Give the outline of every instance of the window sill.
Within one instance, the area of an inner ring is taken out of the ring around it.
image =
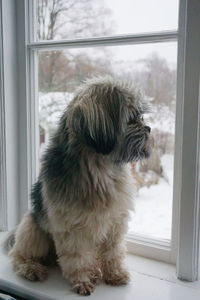
[[[98,285],[95,290],[90,299],[100,299],[119,300],[124,299],[128,300],[137,299],[144,300],[149,299],[158,300],[175,300],[179,299],[186,300],[197,300],[200,296],[200,282],[189,283],[180,281],[176,277],[175,266],[161,262],[156,261],[133,255],[127,255],[126,263],[131,274],[131,281],[129,285],[121,287],[113,287],[102,284]],[[57,269],[51,270],[47,281],[43,283],[34,282],[30,282],[19,277],[13,272],[9,262],[9,259],[3,251],[1,246],[0,255],[0,289],[6,290],[14,293],[28,300],[47,300],[80,299],[80,296],[78,296],[72,292],[67,282],[63,279],[59,270]],[[4,240],[5,233],[0,233],[0,242]]]

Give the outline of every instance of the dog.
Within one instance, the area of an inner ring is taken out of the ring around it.
[[[37,182],[33,185],[31,195],[31,210],[27,212],[11,237],[12,243],[9,253],[13,267],[17,274],[29,279],[42,281],[46,279],[48,274],[48,264],[57,261],[62,271],[63,276],[68,279],[74,291],[82,295],[90,295],[99,280],[111,285],[121,285],[129,283],[129,274],[124,266],[125,246],[124,237],[127,230],[129,211],[132,207],[133,185],[130,163],[149,157],[150,153],[150,127],[145,125],[142,115],[148,110],[148,106],[145,102],[140,92],[129,84],[120,81],[109,76],[88,79],[77,91],[73,99],[67,107],[60,120],[57,128],[41,160],[41,168]]]

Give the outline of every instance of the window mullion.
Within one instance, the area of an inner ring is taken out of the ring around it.
[[[55,49],[60,48],[58,49],[77,48],[90,47],[111,46],[130,45],[137,44],[154,43],[167,42],[176,41],[178,35],[177,31],[164,31],[162,32],[148,33],[144,34],[130,35],[116,36],[106,37],[92,38],[78,39],[70,40],[48,41],[44,41],[29,43],[28,48],[45,50]]]

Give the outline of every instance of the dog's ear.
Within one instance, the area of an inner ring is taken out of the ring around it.
[[[92,101],[86,103],[82,103],[77,105],[74,109],[72,117],[72,126],[75,133],[81,138],[82,138],[87,145],[95,149],[97,153],[108,154],[113,150],[116,142],[116,131],[114,126],[113,121],[107,110],[100,104]]]

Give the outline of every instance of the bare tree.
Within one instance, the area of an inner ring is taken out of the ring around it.
[[[84,36],[93,35],[103,35],[111,31],[111,21],[109,18],[111,12],[103,5],[105,1],[85,0],[38,0],[37,12],[38,28],[37,32],[38,36],[38,39],[44,39],[46,40],[58,38],[72,38],[80,36],[84,33]]]
[[[88,55],[87,52],[83,52],[74,56],[71,55],[71,51],[51,51],[49,52],[41,52],[39,55],[39,90],[43,92],[67,92],[73,92],[76,86],[82,82],[86,77],[93,75],[99,75],[109,73],[109,65],[110,63],[108,55],[100,59],[96,59],[90,55]]]
[[[37,34],[39,40],[48,40],[64,38],[76,38],[82,36],[103,35],[111,31],[111,22],[109,18],[111,12],[103,6],[103,1],[87,0],[38,0],[37,13],[38,27]],[[39,84],[40,90],[47,91],[65,91],[67,87],[66,83],[73,73],[73,69],[71,67],[71,63],[76,59],[79,63],[79,70],[77,70],[81,76],[81,79],[88,74],[91,74],[92,68],[95,74],[102,70],[102,66],[95,65],[94,60],[90,62],[89,56],[83,55],[76,56],[72,55],[72,52],[54,51],[48,52],[40,53],[39,58]],[[76,72],[74,79],[80,80],[80,76]]]
[[[137,80],[141,81],[145,92],[148,96],[152,98],[155,105],[164,104],[172,108],[174,104],[175,100],[176,92],[176,68],[170,68],[166,60],[162,58],[155,53],[152,53],[150,56],[143,60],[139,61],[144,64],[144,70],[135,75],[138,77]]]

